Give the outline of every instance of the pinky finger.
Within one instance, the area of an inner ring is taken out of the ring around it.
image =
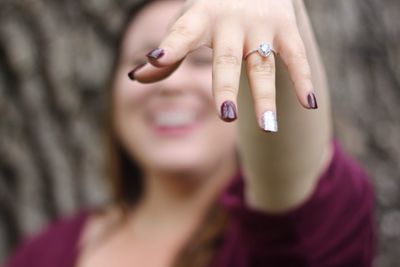
[[[311,70],[304,45],[303,41],[297,29],[298,28],[293,29],[291,34],[279,35],[276,39],[277,46],[279,49],[279,54],[283,61],[287,67],[295,88],[296,95],[303,107],[310,109],[317,109],[318,107],[311,76]]]

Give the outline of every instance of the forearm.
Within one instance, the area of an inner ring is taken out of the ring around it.
[[[238,124],[240,136],[240,147],[243,171],[247,180],[246,197],[249,204],[255,207],[271,211],[283,211],[296,205],[309,195],[321,171],[328,162],[330,154],[329,143],[332,133],[329,94],[324,71],[320,58],[316,42],[305,9],[300,1],[296,0],[296,8],[299,28],[305,45],[312,72],[312,78],[319,108],[315,110],[307,110],[298,103],[290,78],[285,67],[277,55],[277,113],[279,129],[277,133],[265,133],[259,129],[254,112],[247,77],[243,68],[242,73],[239,96],[239,120]]]

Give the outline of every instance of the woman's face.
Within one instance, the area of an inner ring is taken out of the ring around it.
[[[183,0],[165,0],[154,2],[146,6],[131,23],[124,38],[119,65],[117,69],[113,90],[114,96],[114,117],[117,134],[123,145],[145,171],[189,172],[210,170],[222,162],[233,159],[236,142],[236,131],[235,122],[227,123],[220,120],[215,107],[212,96],[212,50],[206,46],[189,54],[178,69],[169,77],[156,83],[144,84],[128,79],[127,73],[137,65],[145,61],[145,54],[150,50],[157,47],[167,32],[167,26],[183,5]]]

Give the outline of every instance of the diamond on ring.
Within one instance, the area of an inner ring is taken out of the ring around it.
[[[243,58],[245,61],[250,54],[258,52],[262,57],[266,57],[270,56],[272,52],[276,53],[272,46],[272,45],[262,42],[258,47],[258,48],[248,52]]]
[[[264,57],[268,57],[271,53],[272,52],[272,48],[269,44],[265,43],[261,43],[258,49],[258,53],[262,56]]]

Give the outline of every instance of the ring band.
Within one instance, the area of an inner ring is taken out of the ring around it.
[[[268,57],[272,52],[275,53],[277,52],[272,48],[272,46],[270,44],[266,43],[261,43],[258,48],[248,52],[243,58],[245,61],[249,55],[253,53],[257,52],[263,57]]]

